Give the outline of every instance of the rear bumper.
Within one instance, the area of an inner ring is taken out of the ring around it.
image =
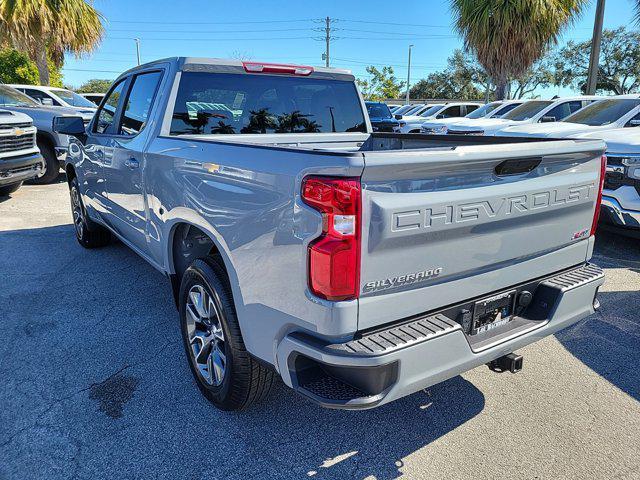
[[[637,210],[626,209],[622,207],[618,200],[613,197],[607,196],[603,196],[601,205],[602,211],[602,221],[606,222],[618,227],[640,229],[640,208]]]
[[[280,373],[285,383],[313,401],[330,408],[363,409],[381,405],[423,389],[493,360],[563,329],[593,313],[596,292],[605,279],[602,270],[593,265],[587,264],[546,279],[540,283],[531,306],[536,308],[529,309],[510,323],[512,329],[496,335],[495,342],[483,342],[480,346],[472,345],[459,324],[439,313],[427,314],[341,344],[327,344],[305,334],[293,333],[286,336],[278,346],[277,355]],[[536,300],[539,290],[544,297]],[[544,304],[544,313],[539,306]]]
[[[12,184],[32,179],[39,176],[43,169],[43,161],[42,156],[38,153],[30,153],[32,154],[23,155],[7,159],[0,159],[0,186]]]

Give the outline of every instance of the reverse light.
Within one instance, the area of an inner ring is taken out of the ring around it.
[[[321,235],[309,245],[308,256],[309,288],[316,296],[333,301],[357,299],[359,293],[360,259],[361,186],[359,178],[311,176],[304,179],[302,189],[302,198],[305,203],[322,214],[323,226]]]
[[[594,214],[590,235],[595,235],[599,219],[601,207],[602,198],[604,182],[606,173],[607,159],[606,155],[601,156],[601,165],[600,170],[599,185]]]
[[[303,76],[307,76],[314,72],[314,68],[310,66],[270,63],[247,62],[243,62],[243,66],[246,72],[251,73],[262,73],[285,74],[290,74]]]

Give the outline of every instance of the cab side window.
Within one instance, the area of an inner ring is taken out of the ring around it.
[[[127,79],[123,79],[113,88],[102,107],[97,114],[97,120],[94,126],[94,132],[99,134],[110,133],[110,127],[112,127],[115,121],[116,111]]]
[[[460,117],[462,113],[461,110],[461,106],[453,106],[447,108],[440,113],[437,117],[438,118],[443,118]]]
[[[479,108],[479,105],[471,104],[467,105],[466,106],[466,114],[472,113],[474,111],[478,108]]]
[[[548,111],[544,116],[547,117],[554,117],[556,121],[560,121],[569,115],[581,109],[583,105],[581,101],[568,101],[560,104]]]
[[[121,121],[119,130],[119,134],[126,135],[137,135],[145,127],[154,97],[162,75],[159,71],[138,74],[134,79],[124,106],[124,110]]]

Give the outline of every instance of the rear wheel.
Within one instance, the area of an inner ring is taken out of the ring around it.
[[[29,183],[41,185],[42,184],[47,184],[51,183],[57,179],[60,169],[60,164],[56,156],[55,151],[51,145],[41,140],[37,140],[37,144],[44,161],[44,174],[41,176],[30,181]]]
[[[8,196],[18,190],[22,184],[22,182],[18,182],[18,183],[11,184],[0,187],[0,197],[4,196]]]
[[[269,391],[273,378],[273,372],[252,358],[245,348],[237,318],[230,288],[223,269],[212,257],[194,260],[183,276],[179,293],[181,327],[184,346],[192,373],[202,394],[217,407],[224,410],[242,410],[265,397]]]
[[[95,248],[107,245],[111,239],[111,234],[106,228],[92,221],[87,215],[81,197],[77,178],[73,178],[70,183],[70,196],[73,219],[76,237],[78,242],[85,248]]]

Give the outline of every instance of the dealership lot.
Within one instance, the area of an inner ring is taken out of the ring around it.
[[[83,250],[74,239],[66,184],[62,176],[55,185],[22,187],[12,198],[0,200],[0,300],[4,310],[0,322],[0,478],[69,478],[139,477],[200,478],[421,478],[637,478],[640,453],[640,375],[637,369],[640,352],[640,241],[600,233],[593,261],[606,269],[607,280],[601,292],[601,311],[587,320],[518,352],[525,356],[525,369],[517,375],[495,374],[483,366],[454,379],[375,410],[360,412],[323,410],[278,384],[266,402],[242,413],[224,413],[211,406],[197,390],[185,360],[168,281],[120,243],[94,251]]]

